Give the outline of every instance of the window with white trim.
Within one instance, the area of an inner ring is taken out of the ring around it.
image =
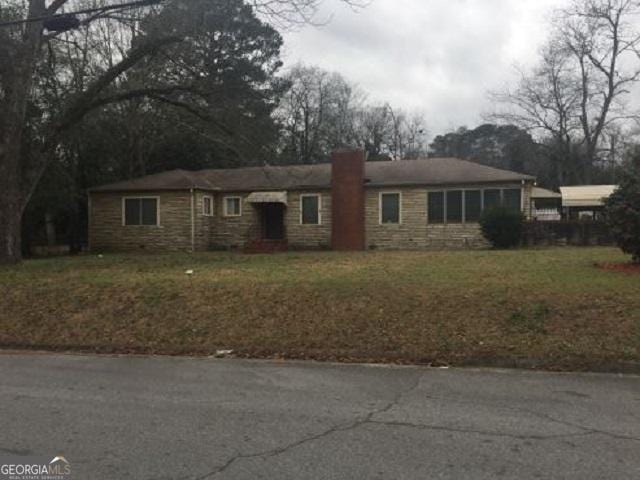
[[[380,219],[380,224],[401,224],[401,194],[398,192],[381,192],[379,201]]]
[[[155,197],[125,197],[123,200],[123,225],[128,226],[155,226],[159,225],[159,198]]]
[[[305,194],[300,196],[300,210],[301,214],[300,221],[301,225],[321,225],[321,197],[317,194]]]
[[[238,217],[242,215],[242,204],[241,197],[237,196],[228,196],[224,198],[224,217]]]
[[[202,197],[202,214],[205,216],[213,216],[213,197],[208,195]]]

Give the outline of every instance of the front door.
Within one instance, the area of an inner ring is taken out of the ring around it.
[[[284,213],[285,206],[281,203],[266,203],[262,205],[262,229],[263,239],[270,240],[282,240],[285,238],[284,217]]]

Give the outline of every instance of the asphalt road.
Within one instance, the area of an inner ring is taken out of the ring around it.
[[[0,455],[64,455],[71,463],[74,480],[124,479],[406,479],[573,478],[577,479],[640,478],[640,376],[562,374],[488,370],[448,370],[202,359],[0,354]]]

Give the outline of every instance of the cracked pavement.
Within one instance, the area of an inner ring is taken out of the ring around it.
[[[0,455],[64,455],[71,463],[75,479],[291,479],[560,478],[640,478],[640,376],[568,374],[494,370],[445,370],[421,368],[155,357],[116,357],[4,354],[0,356]]]

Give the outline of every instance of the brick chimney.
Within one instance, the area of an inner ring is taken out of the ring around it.
[[[365,193],[364,189],[365,177],[365,156],[363,150],[340,150],[332,153],[332,249],[339,251],[357,251],[365,249]]]

